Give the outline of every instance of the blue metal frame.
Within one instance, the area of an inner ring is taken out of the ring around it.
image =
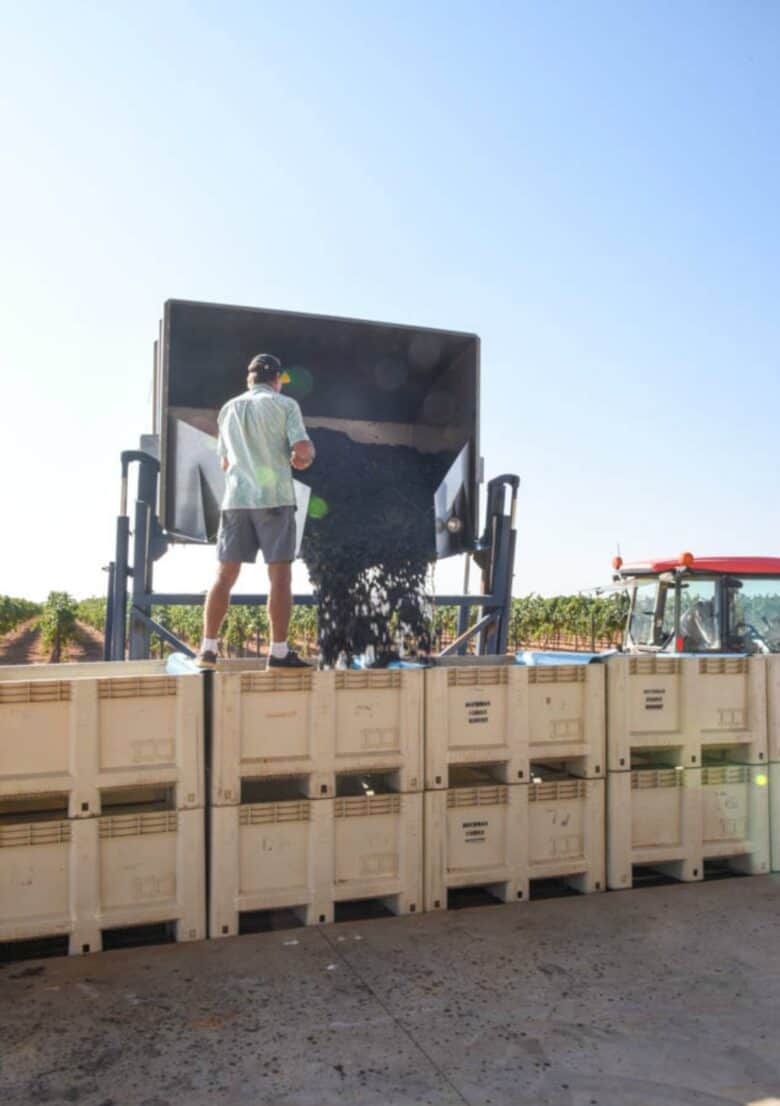
[[[140,450],[121,453],[121,498],[116,530],[115,560],[109,565],[104,654],[106,660],[148,659],[151,633],[157,634],[178,650],[192,657],[192,650],[151,617],[152,605],[197,605],[204,602],[206,593],[170,593],[153,591],[153,565],[167,550],[170,542],[161,528],[156,511],[160,465],[152,454]],[[501,655],[507,650],[516,536],[516,508],[519,478],[507,473],[489,481],[485,530],[472,555],[482,571],[482,593],[478,595],[444,595],[434,597],[438,605],[459,606],[458,636],[440,655],[464,654],[469,640],[476,636],[479,655]],[[133,558],[130,564],[130,518],[128,512],[128,470],[133,462],[139,465],[137,494],[133,514]],[[267,594],[233,594],[230,599],[231,605],[264,605],[267,601]],[[309,594],[293,596],[295,605],[315,605],[317,597]],[[470,612],[475,606],[483,612],[472,627],[468,627]],[[507,491],[511,493],[507,509]]]

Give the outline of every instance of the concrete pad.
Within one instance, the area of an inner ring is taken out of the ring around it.
[[[743,1106],[780,1096],[780,1051],[777,1046],[780,1003],[780,878],[758,877],[632,891],[260,934],[233,939],[10,964],[0,968],[0,1101],[5,1106],[74,1102],[92,1106],[245,1106],[325,1106],[337,1102],[375,1106],[466,1103],[475,1106]]]

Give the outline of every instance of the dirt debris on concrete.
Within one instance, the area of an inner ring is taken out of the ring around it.
[[[258,934],[238,938],[6,965],[0,972],[0,1100],[4,1106],[76,1102],[86,1106],[342,1106],[411,1106],[747,1106],[780,1096],[780,1052],[776,1044],[780,1002],[780,877],[758,877],[648,889],[295,930]]]

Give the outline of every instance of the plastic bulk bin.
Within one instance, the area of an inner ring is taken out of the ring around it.
[[[183,810],[203,806],[203,687],[200,675],[169,675],[163,661],[0,667],[0,797],[65,792],[69,795],[69,817],[90,817],[100,813],[100,791],[107,788],[163,783],[176,785],[176,805]]]
[[[490,762],[503,765],[503,783],[527,781],[528,766],[523,739],[524,692],[526,669],[512,665],[466,666],[456,665],[451,667],[436,667],[426,671],[425,782],[428,789],[447,788],[448,766]]]
[[[211,880],[210,935],[215,938],[239,933],[239,915],[244,912],[293,908],[307,925],[333,921],[333,907],[330,886],[333,868],[332,800],[312,800],[304,797],[211,808]]]
[[[72,870],[75,850],[73,823],[64,818],[0,824],[0,941],[20,940],[69,934],[73,933],[75,914],[75,878]]]
[[[190,810],[141,811],[84,819],[48,819],[0,824],[0,940],[17,940],[68,933],[70,953],[100,951],[102,930],[161,922],[176,923],[176,937],[181,941],[205,938],[204,831],[203,810]]]
[[[454,888],[488,886],[505,902],[528,898],[528,855],[527,838],[528,816],[527,785],[513,786],[487,782],[425,792],[425,909],[429,911],[447,908],[447,891]]]
[[[423,911],[423,793],[387,793],[343,795],[333,800],[333,873],[332,894],[333,902],[380,898],[396,915]]]
[[[535,775],[527,788],[528,814],[528,870],[530,879],[564,877],[569,884],[581,892],[604,891],[605,885],[605,781],[570,777],[559,774],[548,774],[537,781]]]
[[[491,762],[502,765],[502,783],[528,783],[530,760],[548,758],[579,760],[585,775],[599,777],[604,770],[605,739],[604,668],[600,665],[559,664],[552,666],[526,667],[518,665],[466,666],[442,664],[426,671],[426,788],[446,788],[448,766]]]
[[[607,773],[607,886],[614,890],[630,888],[633,881],[632,866],[649,865],[685,881],[701,879],[703,874],[700,769],[686,769],[673,765],[656,765],[634,770]]]
[[[734,870],[749,874],[761,874],[770,871],[769,834],[769,778],[766,766],[728,764],[713,766],[704,766],[701,770],[701,792],[703,853],[704,859],[727,858]]]
[[[211,808],[212,846],[211,936],[220,937],[238,933],[241,913],[291,908],[305,924],[320,924],[332,921],[336,902],[361,899],[382,899],[396,914],[422,911],[422,864],[423,834],[421,793],[356,793],[332,799],[313,800],[300,796]],[[272,781],[284,795],[283,781]]]
[[[528,737],[528,754],[531,761],[552,758],[578,762],[578,771],[588,778],[600,778],[605,772],[606,736],[605,671],[603,664],[584,664],[543,665],[525,669],[528,682],[526,696],[528,714],[525,726]]]
[[[423,672],[415,669],[395,670],[267,672],[249,661],[222,662],[214,678],[213,739],[214,779],[212,801],[219,806],[239,802],[241,778],[306,775],[308,797],[334,797],[336,773],[352,771],[396,771],[400,791],[417,791],[422,787]]]
[[[682,764],[688,768],[701,766],[704,749],[721,746],[741,746],[740,760],[745,763],[763,763],[767,760],[766,657],[701,656],[617,656],[607,662],[608,699],[607,760],[609,770],[624,770],[630,767],[631,749],[674,747],[683,748]]]

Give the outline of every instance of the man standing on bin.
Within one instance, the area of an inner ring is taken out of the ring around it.
[[[271,637],[267,668],[300,668],[308,666],[286,643],[292,608],[291,566],[296,550],[295,496],[291,469],[306,470],[314,460],[315,449],[306,432],[298,402],[281,394],[283,384],[289,381],[278,358],[268,353],[257,354],[248,366],[247,391],[227,402],[219,413],[218,452],[226,478],[217,543],[218,572],[206,599],[204,614],[204,636],[195,663],[202,668],[216,668],[219,630],[227,610],[231,591],[237,580],[243,563],[253,563],[262,549],[270,580],[268,608]]]

